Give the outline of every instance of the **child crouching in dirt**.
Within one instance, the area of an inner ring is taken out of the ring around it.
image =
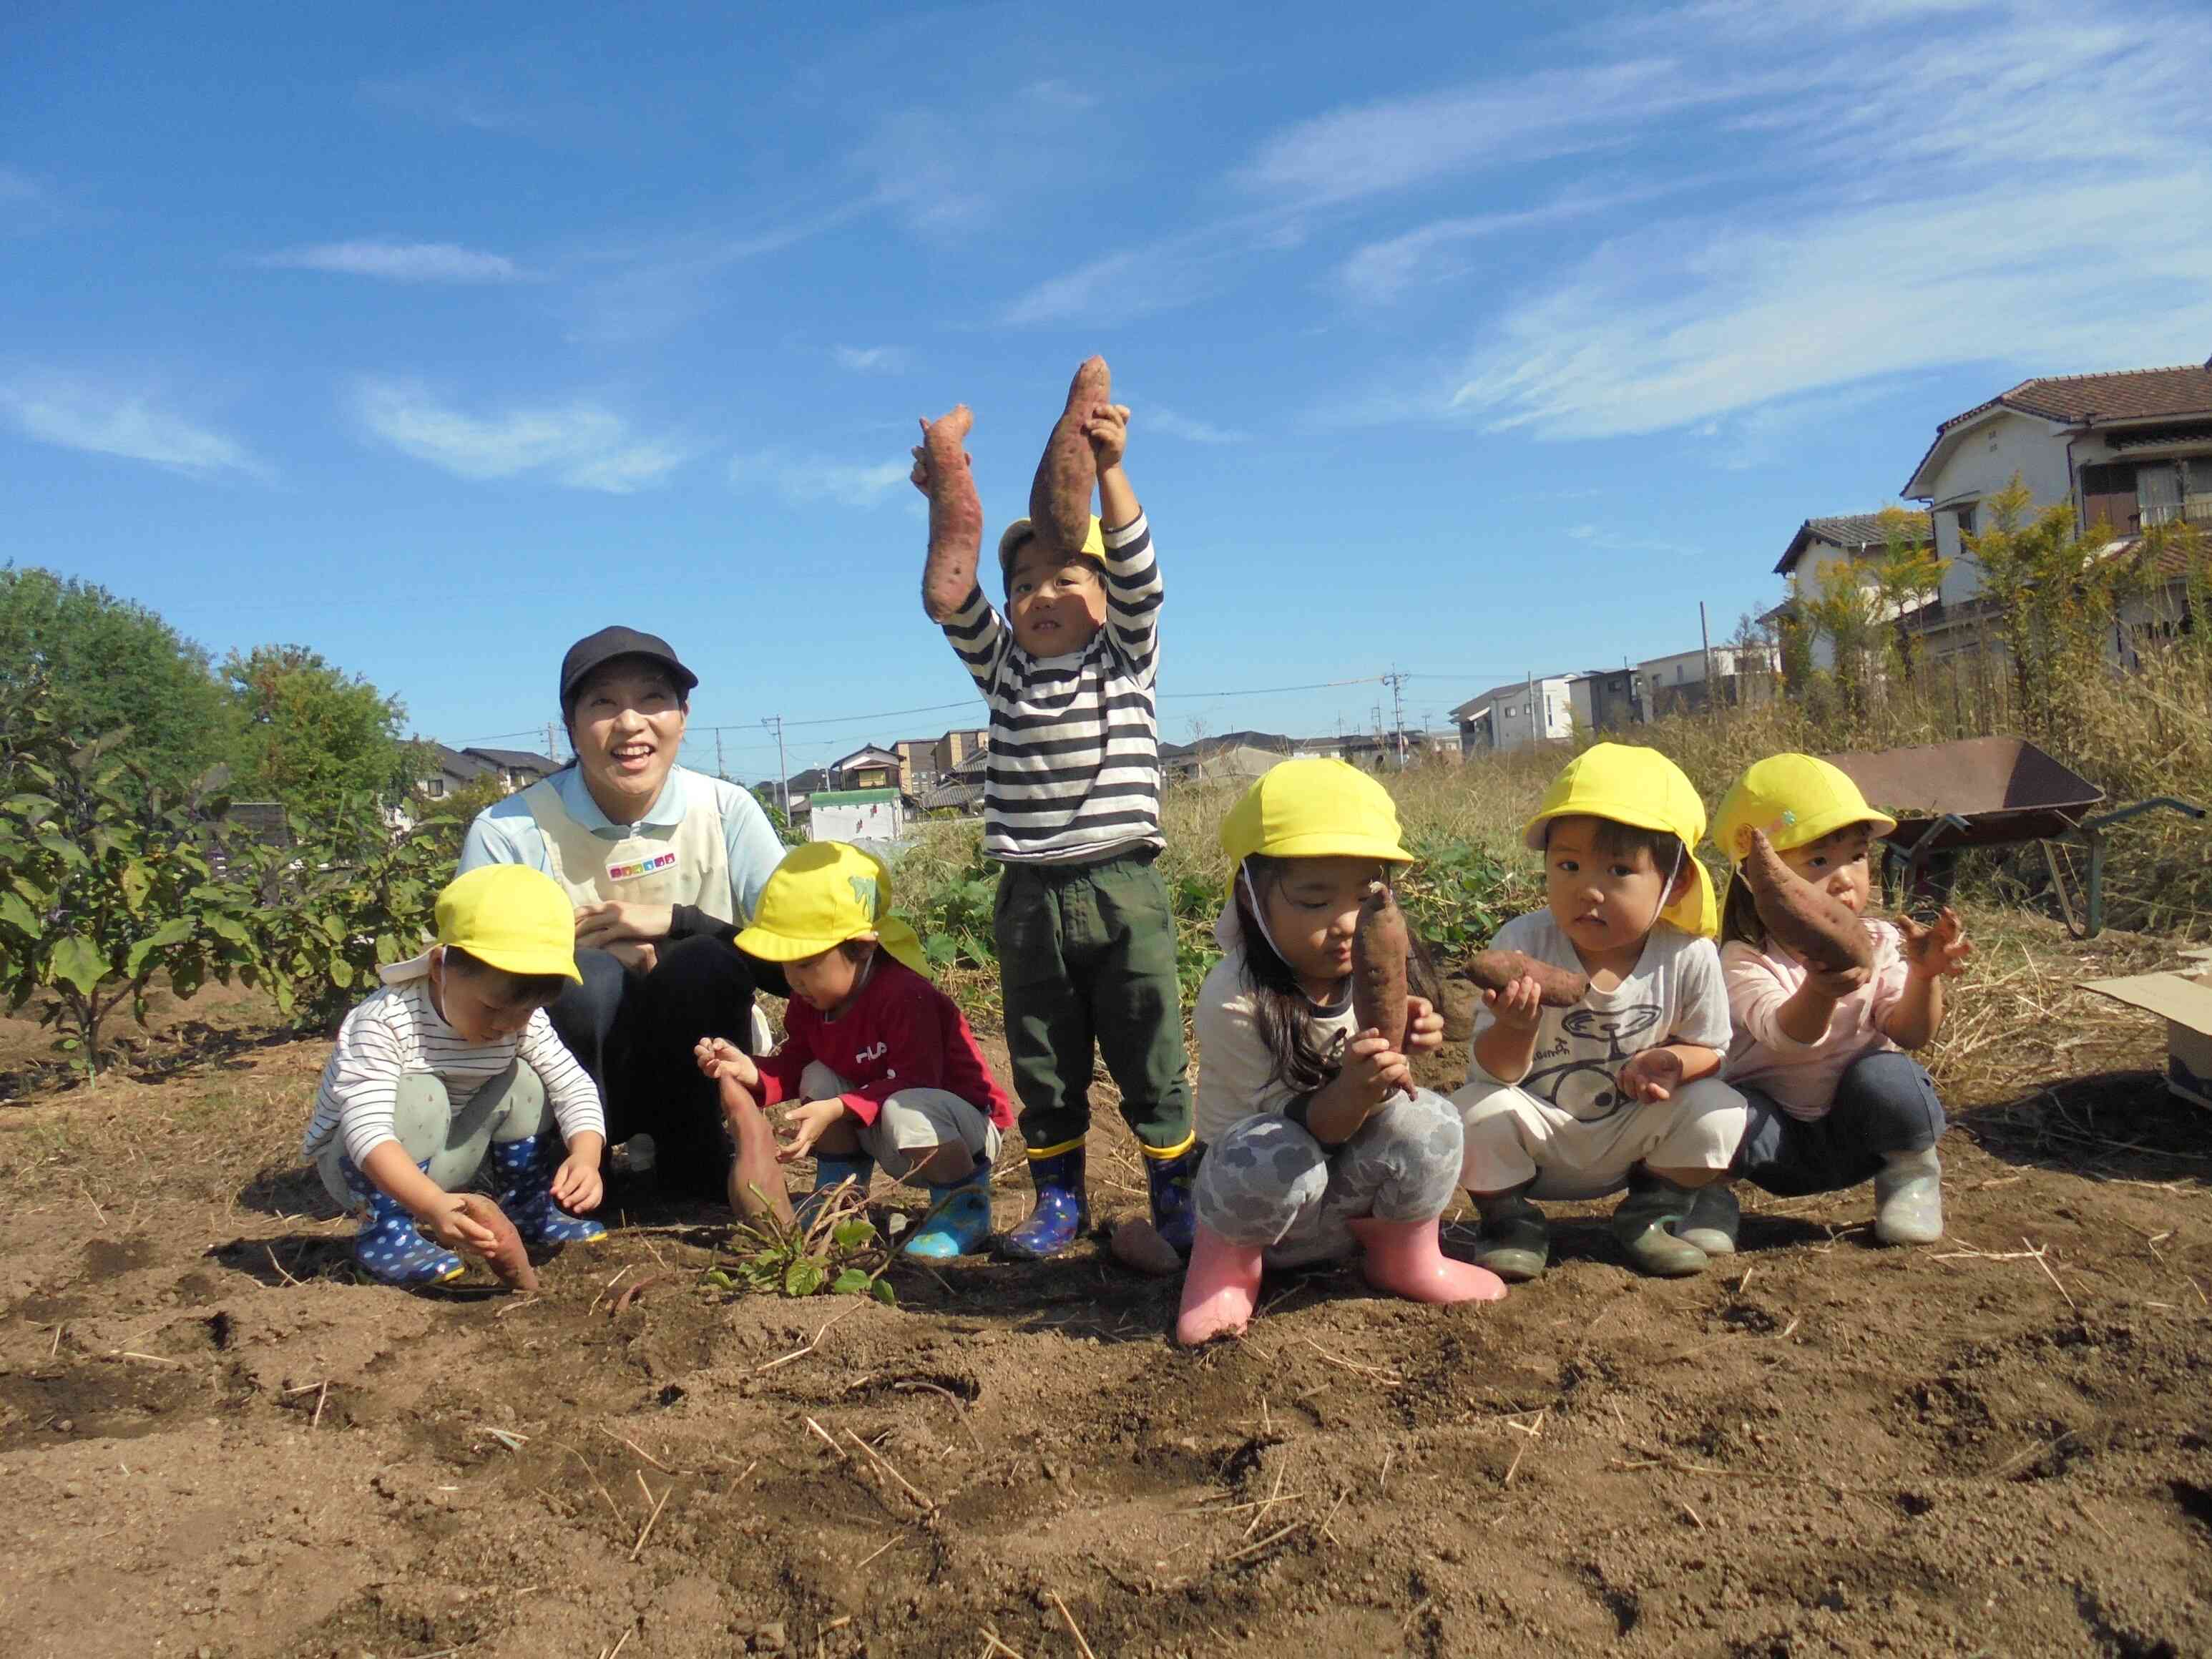
[[[490,865],[460,876],[437,896],[434,915],[439,942],[423,954],[381,969],[382,986],[346,1018],[324,1073],[303,1149],[338,1202],[367,1209],[355,1246],[356,1262],[382,1283],[411,1287],[453,1279],[464,1271],[455,1250],[488,1251],[494,1235],[465,1213],[458,1194],[489,1170],[497,1202],[526,1243],[547,1245],[599,1239],[605,1227],[569,1212],[598,1207],[605,1126],[598,1090],[556,1036],[544,1009],[574,980],[574,908],[556,882],[526,866]]]
[[[1808,755],[1780,754],[1751,766],[1725,797],[1716,819],[1716,840],[1735,861],[1723,914],[1722,958],[1735,1029],[1726,1073],[1747,1104],[1747,1125],[1732,1172],[1774,1194],[1793,1196],[1843,1190],[1874,1180],[1875,1237],[1885,1244],[1935,1243],[1943,1233],[1940,1161],[1936,1147],[1948,1124],[1931,1079],[1907,1052],[1932,1041],[1945,1015],[1944,978],[1960,974],[1972,951],[1956,913],[1946,908],[1932,927],[1901,916],[1898,923],[1862,921],[1872,946],[1870,966],[1820,972],[1769,938],[1742,866],[1757,830],[1790,870],[1857,916],[1872,893],[1871,845],[1896,823],[1869,806],[1854,781],[1834,765]],[[1689,1225],[1707,1251],[1734,1249],[1740,1210],[1724,1185],[1699,1193]]]
[[[877,1164],[890,1176],[925,1182],[933,1213],[902,1247],[908,1255],[949,1258],[978,1251],[991,1235],[990,1174],[1012,1113],[957,1004],[929,981],[919,941],[908,924],[888,914],[890,877],[878,860],[848,844],[821,842],[792,851],[769,878],[737,946],[757,958],[781,964],[792,990],[782,1047],[757,1061],[721,1039],[704,1039],[695,1051],[702,1071],[721,1084],[726,1119],[739,1147],[731,1178],[733,1208],[791,1219],[780,1170],[758,1154],[768,1132],[757,1104],[797,1102],[786,1118],[788,1137],[770,1157],[778,1163],[813,1156],[817,1167],[811,1204],[849,1181],[864,1195]]]
[[[1525,844],[1545,855],[1547,908],[1506,923],[1493,948],[1523,952],[1545,969],[1482,994],[1467,1085],[1455,1097],[1466,1113],[1466,1183],[1481,1218],[1476,1260],[1510,1281],[1534,1279],[1549,1261],[1548,1225],[1533,1199],[1589,1200],[1628,1188],[1612,1220],[1615,1237],[1639,1270],[1664,1277],[1694,1274],[1708,1266],[1708,1255],[1680,1235],[1694,1190],[1724,1175],[1743,1132],[1744,1103],[1718,1076],[1730,1031],[1710,879],[1693,851],[1706,826],[1703,803],[1680,769],[1652,749],[1601,743],[1574,758],[1554,780],[1523,832]]]
[[[1452,1198],[1463,1153],[1460,1115],[1449,1100],[1412,1085],[1405,1051],[1440,1048],[1443,1021],[1425,1000],[1409,996],[1406,1031],[1358,1030],[1352,995],[1352,933],[1371,883],[1408,863],[1393,800],[1375,780],[1336,759],[1305,759],[1279,763],[1250,788],[1225,819],[1220,836],[1234,872],[1216,931],[1225,954],[1203,982],[1194,1016],[1200,1054],[1195,1116],[1203,1153],[1194,1188],[1197,1226],[1177,1319],[1177,1341],[1188,1345],[1243,1332],[1254,1314],[1262,1270],[1344,1258],[1359,1250],[1370,1284],[1413,1299],[1437,1303],[1502,1297],[1505,1288],[1492,1273],[1441,1255],[1437,1218]]]

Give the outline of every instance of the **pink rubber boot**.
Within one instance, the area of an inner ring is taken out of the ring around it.
[[[1262,1270],[1262,1247],[1235,1244],[1225,1240],[1202,1224],[1197,1225],[1184,1281],[1176,1328],[1176,1342],[1191,1346],[1220,1335],[1242,1335],[1255,1313]]]
[[[1444,1256],[1439,1244],[1439,1218],[1401,1223],[1385,1222],[1370,1217],[1349,1218],[1346,1224],[1364,1246],[1364,1273],[1371,1285],[1411,1299],[1433,1304],[1502,1300],[1507,1292],[1504,1281],[1486,1269]]]

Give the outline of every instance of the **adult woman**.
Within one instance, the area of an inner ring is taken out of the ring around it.
[[[582,975],[548,1011],[556,1032],[602,1089],[611,1145],[650,1133],[664,1188],[708,1196],[722,1193],[728,1152],[713,1085],[700,1076],[691,1054],[701,1037],[722,1037],[751,1049],[755,989],[788,994],[779,970],[740,954],[732,942],[784,851],[757,804],[745,790],[676,764],[696,678],[659,636],[611,626],[576,642],[562,659],[559,702],[575,758],[570,766],[486,810],[471,824],[459,864],[462,872],[494,861],[532,865],[562,883],[576,905],[577,965]]]

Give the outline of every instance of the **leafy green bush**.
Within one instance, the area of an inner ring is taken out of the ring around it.
[[[784,1227],[769,1217],[738,1224],[732,1234],[736,1259],[718,1262],[702,1275],[702,1285],[720,1291],[805,1297],[819,1294],[867,1296],[889,1305],[896,1302],[895,1290],[883,1277],[895,1258],[890,1244],[866,1216],[865,1191],[857,1184],[831,1196],[805,1224]]]

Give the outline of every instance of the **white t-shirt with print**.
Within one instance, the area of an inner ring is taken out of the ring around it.
[[[1692,1044],[1726,1053],[1732,1036],[1729,1002],[1719,952],[1711,940],[1690,935],[1663,921],[1654,927],[1635,966],[1612,991],[1592,990],[1573,1008],[1543,1007],[1530,1068],[1516,1086],[1581,1121],[1599,1122],[1634,1107],[1616,1085],[1620,1066],[1636,1052],[1672,1042]],[[1586,972],[1565,933],[1547,908],[1518,917],[1502,927],[1492,943],[1577,973]],[[1478,1006],[1474,1035],[1477,1038],[1497,1020],[1489,1006]],[[1474,1058],[1471,1044],[1469,1080],[1498,1083]]]

